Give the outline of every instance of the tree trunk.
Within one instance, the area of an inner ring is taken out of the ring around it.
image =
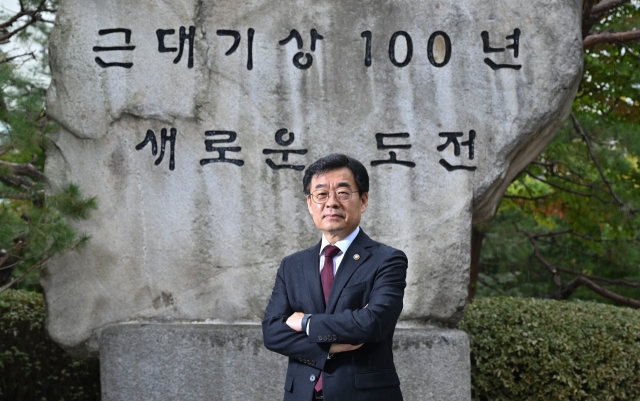
[[[475,226],[472,226],[471,245],[471,252],[470,275],[470,280],[468,288],[468,302],[472,302],[475,296],[477,286],[479,270],[479,264],[482,244],[484,237],[484,232],[480,230]]]

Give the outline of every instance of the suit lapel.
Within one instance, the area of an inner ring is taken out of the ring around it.
[[[307,250],[306,254],[305,254],[302,268],[304,273],[305,280],[313,308],[313,310],[305,313],[319,314],[325,312],[324,298],[319,271],[319,262],[320,242],[317,245]]]
[[[353,274],[372,254],[366,248],[371,247],[371,239],[361,230],[345,254],[340,264],[332,285],[328,302],[325,313],[332,314],[334,310],[341,292]],[[358,260],[354,259],[355,254],[359,255]]]

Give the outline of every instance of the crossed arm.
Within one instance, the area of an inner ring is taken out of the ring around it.
[[[271,350],[293,358],[313,359],[321,370],[329,353],[345,352],[357,349],[364,343],[374,343],[386,338],[393,329],[402,309],[402,302],[406,280],[407,259],[403,252],[394,250],[376,268],[373,286],[368,304],[362,309],[341,311],[333,314],[314,314],[309,321],[309,337],[300,325],[305,311],[296,311],[292,309],[287,295],[284,266],[284,260],[279,269],[271,299],[265,313],[263,324],[264,345]],[[337,337],[337,342],[332,343],[322,340],[322,334],[331,333]]]
[[[298,332],[302,332],[303,330],[301,323],[303,318],[305,314],[302,312],[295,312],[287,319],[286,323],[290,328]],[[333,354],[342,352],[346,352],[355,350],[361,347],[364,343],[357,344],[357,345],[337,343],[331,343],[329,354]],[[308,328],[304,328],[305,332]]]

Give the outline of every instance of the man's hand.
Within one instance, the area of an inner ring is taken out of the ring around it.
[[[361,344],[355,345],[350,344],[332,343],[329,352],[331,354],[343,352],[347,352],[356,350],[363,346],[365,344]],[[367,303],[364,308],[368,308],[368,304]]]
[[[353,351],[358,349],[364,345],[362,344],[354,345],[348,344],[332,343],[329,352],[331,354],[343,352]]]
[[[304,316],[304,312],[295,312],[287,319],[286,324],[292,329],[298,332],[302,332],[303,328],[301,327],[302,319]],[[329,352],[331,354],[343,352],[353,351],[358,349],[364,345],[362,344],[354,345],[350,344],[332,343]]]
[[[286,324],[292,329],[298,332],[304,331],[303,330],[301,326],[302,318],[304,317],[304,313],[302,312],[295,312],[287,319]]]

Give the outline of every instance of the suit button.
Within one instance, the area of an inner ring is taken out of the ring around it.
[[[312,374],[309,379],[311,382],[315,382],[316,378],[316,376]]]

